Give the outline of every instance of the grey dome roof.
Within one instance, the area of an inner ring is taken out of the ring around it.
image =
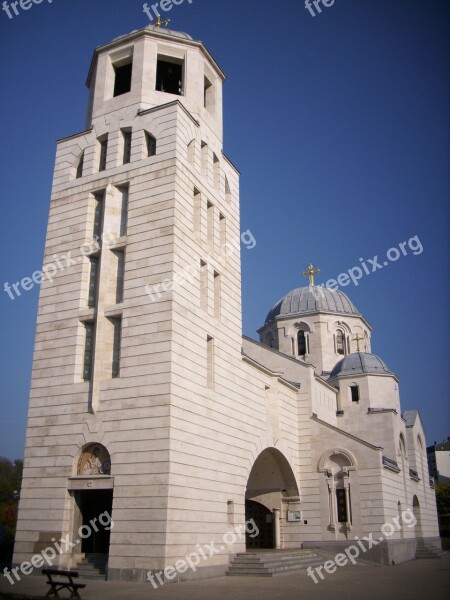
[[[168,29],[169,28],[161,27],[161,28],[155,25],[149,25],[144,28],[145,30],[152,31],[159,33],[163,33],[172,37],[185,39],[190,40],[194,39],[188,34],[184,32],[180,32]],[[134,30],[126,34],[117,37],[113,39],[113,42],[126,38],[131,35],[138,33],[143,30],[141,29],[137,30]]]
[[[341,376],[362,374],[395,375],[387,366],[382,359],[373,354],[361,352],[350,354],[338,362],[334,367],[330,375],[330,380]]]
[[[358,310],[344,293],[338,290],[333,290],[320,286],[309,286],[295,289],[290,292],[275,304],[269,312],[266,318],[265,325],[280,316],[294,316],[308,313],[323,312],[354,315],[361,316]]]

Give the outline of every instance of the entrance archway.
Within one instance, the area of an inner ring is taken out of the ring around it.
[[[282,453],[274,448],[268,448],[259,455],[254,464],[249,476],[246,493],[246,520],[253,519],[258,529],[258,534],[253,537],[247,536],[247,549],[260,549],[281,548],[283,544],[282,535],[284,524],[284,513],[288,507],[288,503],[299,503],[299,492],[296,480],[290,464]]]

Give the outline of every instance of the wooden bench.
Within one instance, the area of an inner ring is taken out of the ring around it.
[[[60,590],[68,590],[71,594],[68,599],[69,600],[76,599],[81,600],[78,590],[86,587],[86,584],[82,584],[74,582],[74,579],[79,577],[78,572],[53,569],[43,569],[42,573],[48,577],[47,583],[51,586],[45,597],[54,596],[61,598],[58,593]]]

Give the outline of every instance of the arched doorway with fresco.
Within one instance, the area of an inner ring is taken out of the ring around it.
[[[253,520],[256,525],[258,533],[257,535],[247,535],[246,544],[247,550],[280,549],[289,545],[292,549],[296,544],[296,522],[287,523],[288,514],[300,514],[299,505],[299,490],[293,470],[285,456],[277,448],[267,448],[257,458],[251,470],[248,480],[245,501],[246,521]],[[286,532],[289,527],[289,544],[286,544]]]
[[[72,538],[80,543],[73,547],[71,564],[79,570],[86,568],[106,576],[111,533],[113,521],[112,517],[113,503],[113,478],[111,474],[111,461],[109,451],[100,443],[89,443],[81,449],[75,461],[73,475],[69,480],[68,488],[72,501]]]

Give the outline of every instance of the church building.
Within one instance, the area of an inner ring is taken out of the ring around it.
[[[189,35],[150,25],[96,48],[88,76],[89,99],[86,130],[58,141],[43,265],[52,265],[52,276],[43,278],[39,300],[22,486],[14,558],[15,566],[66,538],[72,541],[59,549],[54,566],[75,569],[88,560],[109,579],[145,581],[214,541],[219,550],[196,567],[177,574],[177,579],[224,575],[237,555],[262,549],[339,551],[367,535],[379,541],[364,557],[385,565],[413,559],[419,546],[440,547],[434,486],[428,472],[425,436],[418,411],[401,412],[398,377],[371,349],[372,328],[346,294],[315,284],[316,269],[310,264],[304,286],[291,291],[270,309],[255,341],[242,335],[239,193],[239,173],[223,152],[222,86],[226,77],[204,45]],[[114,524],[80,537],[99,515],[108,513]],[[247,522],[255,524],[251,534],[228,536]],[[414,525],[401,518],[408,509],[414,516]]]

